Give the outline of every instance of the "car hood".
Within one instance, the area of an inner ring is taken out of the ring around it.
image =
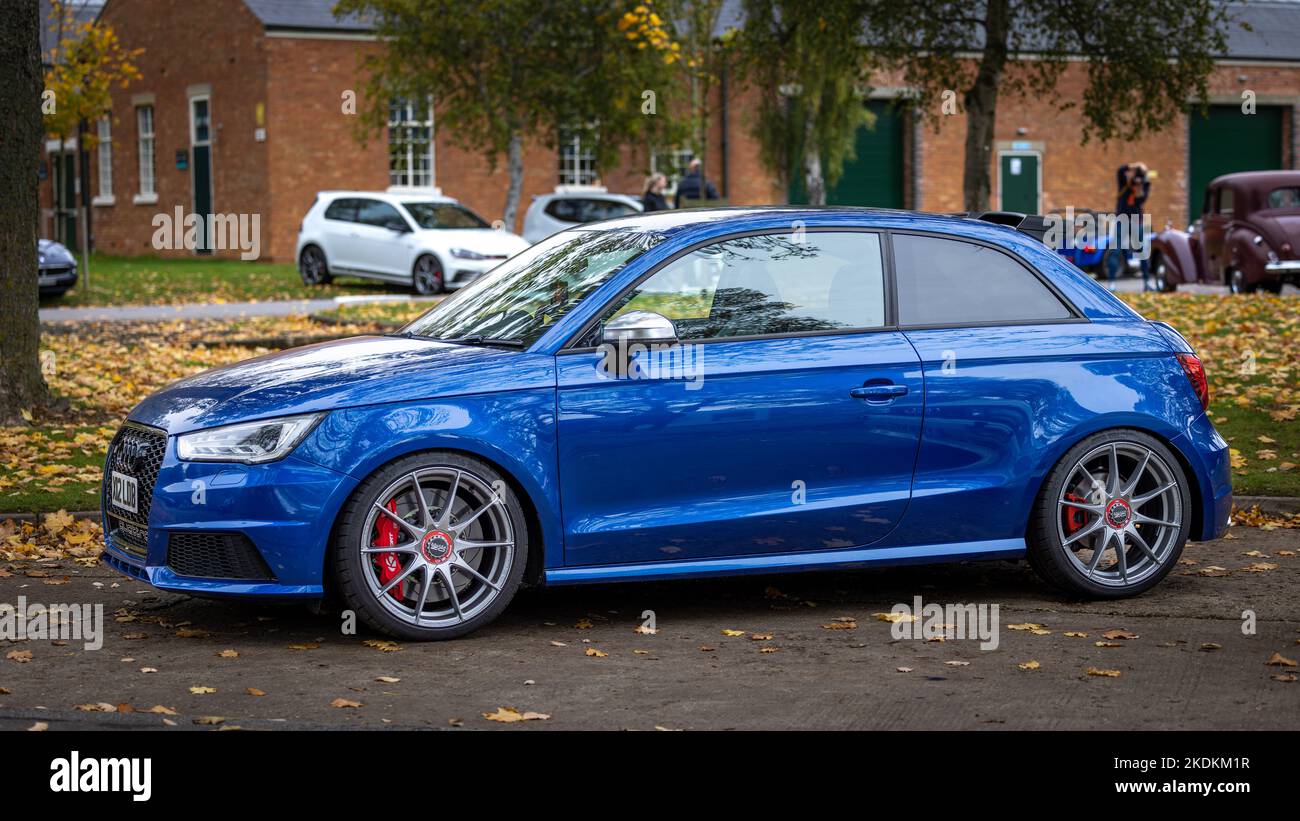
[[[555,386],[552,357],[505,349],[460,345],[392,336],[364,336],[300,347],[213,369],[171,384],[145,399],[128,415],[131,420],[163,429],[172,434],[244,421],[325,410],[469,394]]]
[[[41,263],[64,263],[73,262],[74,258],[68,249],[60,243],[46,239],[38,239],[38,258]]]
[[[490,256],[512,256],[528,247],[529,243],[519,236],[508,231],[489,229],[427,229],[419,232],[421,237],[446,248],[462,248]]]

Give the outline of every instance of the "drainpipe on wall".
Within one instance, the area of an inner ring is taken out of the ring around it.
[[[87,122],[83,117],[78,123],[77,151],[78,155],[78,177],[80,200],[82,239],[82,271],[80,276],[88,293],[90,282],[90,269],[88,259],[91,234],[90,222],[89,163],[88,153],[85,148],[87,130]]]
[[[730,205],[729,179],[728,140],[728,72],[725,62],[721,68],[719,89],[720,103],[721,125],[721,193],[723,198],[727,199]]]

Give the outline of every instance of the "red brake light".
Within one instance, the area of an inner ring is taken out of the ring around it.
[[[1195,354],[1184,353],[1176,355],[1203,408],[1207,410],[1210,402],[1210,395],[1207,376],[1201,361]]]

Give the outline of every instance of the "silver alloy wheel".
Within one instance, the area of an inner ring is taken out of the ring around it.
[[[1246,285],[1244,273],[1238,269],[1233,269],[1230,273],[1230,292],[1234,294],[1244,294],[1246,290]]]
[[[1113,442],[1096,447],[1075,463],[1065,481],[1058,499],[1057,534],[1076,570],[1092,582],[1111,587],[1134,586],[1162,568],[1177,548],[1183,521],[1183,508],[1180,488],[1172,470],[1156,452],[1136,442]]]
[[[310,247],[303,251],[301,259],[301,271],[304,281],[309,284],[321,284],[325,268],[323,256],[317,249]]]
[[[362,533],[363,575],[372,594],[390,614],[418,628],[451,627],[472,619],[490,606],[507,582],[515,556],[515,540],[509,512],[499,493],[485,480],[467,470],[450,466],[421,468],[391,483],[371,506]]]
[[[416,291],[421,294],[435,294],[441,292],[443,285],[443,274],[436,260],[428,256],[424,256],[418,260],[415,268],[413,285]]]
[[[1168,283],[1167,278],[1168,272],[1166,262],[1161,258],[1155,268],[1155,281],[1154,286],[1158,292],[1166,292]]]

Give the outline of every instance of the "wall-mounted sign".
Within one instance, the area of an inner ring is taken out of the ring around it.
[[[176,169],[181,170],[186,170],[188,167],[188,150],[177,150],[175,156]]]
[[[1026,151],[1031,149],[1032,144],[1028,141],[1012,141],[1012,150],[1021,151]]]

